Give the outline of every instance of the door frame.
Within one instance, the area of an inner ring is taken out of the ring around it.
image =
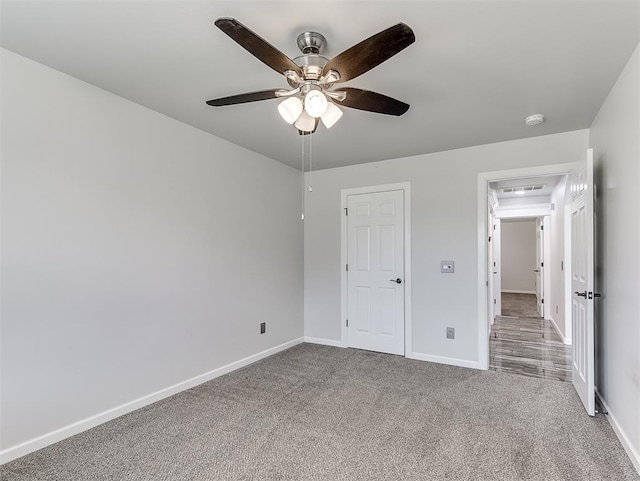
[[[478,173],[477,204],[478,236],[477,240],[478,268],[477,288],[478,314],[478,355],[479,369],[487,370],[489,366],[489,339],[488,298],[488,244],[487,240],[489,234],[487,213],[489,208],[488,193],[490,182],[505,180],[552,175],[569,175],[575,168],[577,162],[546,165],[540,166]]]
[[[404,306],[404,347],[405,357],[409,357],[412,351],[411,293],[412,289],[411,276],[411,182],[406,182],[368,186],[341,190],[341,261],[340,265],[341,277],[341,343],[342,347],[348,347],[348,329],[346,323],[348,316],[348,296],[347,273],[345,268],[348,259],[347,218],[345,211],[347,207],[347,197],[351,195],[365,194],[400,190],[404,192],[403,199],[404,221]]]

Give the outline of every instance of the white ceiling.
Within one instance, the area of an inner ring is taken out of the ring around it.
[[[304,30],[317,30],[329,40],[325,56],[330,58],[362,40],[398,22],[406,22],[415,32],[417,43],[347,85],[380,92],[412,104],[409,112],[400,118],[346,109],[343,118],[330,131],[321,126],[313,137],[314,168],[325,168],[402,157],[494,142],[587,128],[640,40],[640,2],[616,0],[498,1],[281,1],[97,1],[2,1],[2,46],[164,114],[269,157],[298,167],[302,141],[296,130],[279,119],[276,100],[218,108],[207,107],[205,100],[240,93],[288,86],[283,78],[260,62],[212,25],[221,16],[233,16],[292,58],[299,55],[295,39]],[[545,113],[547,121],[538,127],[525,127],[523,119],[531,113]]]

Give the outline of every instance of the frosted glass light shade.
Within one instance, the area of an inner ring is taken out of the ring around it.
[[[316,120],[304,111],[299,117],[295,123],[295,127],[304,132],[312,132],[315,128],[315,124]]]
[[[278,110],[281,116],[287,123],[292,124],[298,119],[303,110],[303,105],[299,98],[295,97],[290,97],[281,102],[278,106]]]
[[[325,96],[321,91],[317,90],[311,90],[305,95],[304,102],[304,108],[308,115],[315,118],[321,117],[327,109],[328,102]]]
[[[325,113],[321,117],[321,119],[326,128],[330,128],[342,117],[343,113],[341,109],[331,102],[328,102],[327,108]]]

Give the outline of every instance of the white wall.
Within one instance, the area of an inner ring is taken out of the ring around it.
[[[535,282],[536,278],[534,271],[536,267],[536,220],[503,219],[501,226],[501,257],[502,265],[501,270],[502,292],[518,292],[535,294],[536,290]]]
[[[551,195],[551,202],[554,207],[550,216],[550,264],[544,268],[550,272],[550,279],[549,300],[551,311],[551,317],[564,341],[570,343],[570,332],[567,331],[567,323],[565,317],[566,292],[565,287],[565,270],[564,266],[565,260],[565,188],[567,180],[566,176],[559,180],[558,184],[554,188]]]
[[[597,278],[596,287],[604,296],[596,301],[597,346],[596,377],[597,388],[609,409],[610,417],[627,443],[628,449],[640,472],[640,253],[640,134],[640,45],[634,53],[592,124],[590,132],[590,144],[594,149],[597,188],[596,207],[597,212],[596,225]]]
[[[33,439],[141,397],[303,336],[302,226],[299,217],[299,172],[10,52],[2,50],[2,335],[1,449],[7,451]],[[259,322],[267,321],[267,334],[259,335]]]
[[[341,341],[340,280],[341,271],[340,258],[340,189],[407,181],[412,183],[412,290],[413,352],[422,354],[478,362],[478,255],[477,244],[478,226],[477,189],[479,172],[577,161],[583,157],[588,144],[588,130],[559,134],[480,146],[412,157],[319,171],[313,173],[313,192],[307,195],[307,210],[305,224],[305,335],[332,341]],[[455,274],[440,274],[440,260],[455,260]],[[456,340],[445,340],[446,326],[456,327]],[[322,165],[321,152],[315,152],[315,166]]]

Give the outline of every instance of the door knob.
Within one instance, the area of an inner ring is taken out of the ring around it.
[[[580,291],[575,291],[574,294],[576,294],[578,296],[586,298],[587,296],[587,291],[579,292]]]
[[[402,279],[400,278],[396,278],[398,279],[391,279],[390,282],[394,282],[398,284],[401,284],[402,283]]]
[[[533,269],[535,270],[533,271],[537,273],[541,271],[538,269]]]

